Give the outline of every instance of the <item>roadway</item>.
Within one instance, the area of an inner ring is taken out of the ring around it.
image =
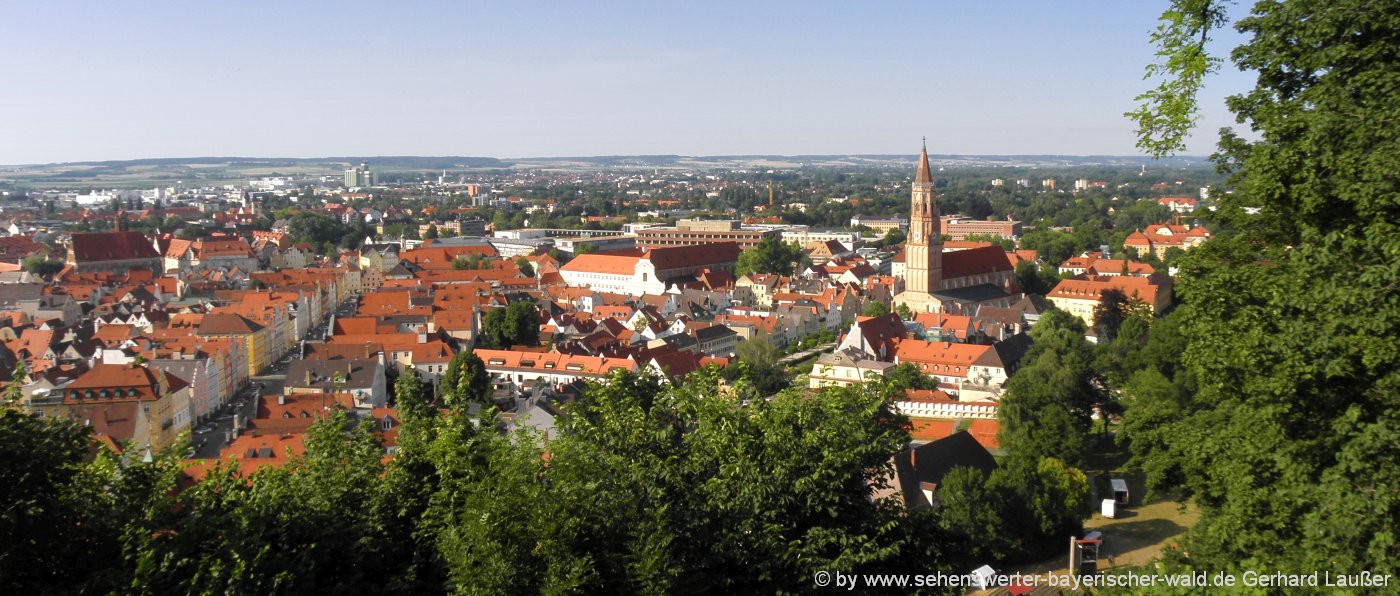
[[[233,427],[235,415],[240,415],[245,422],[256,416],[259,396],[275,396],[282,393],[285,383],[287,367],[291,360],[300,356],[296,349],[278,361],[271,364],[258,375],[253,376],[249,386],[239,392],[215,412],[211,419],[195,428],[192,434],[193,458],[217,458],[220,452],[228,443]],[[328,313],[308,334],[307,339],[322,339],[331,334],[330,324],[331,318]],[[334,315],[338,317],[354,316],[358,296],[353,296],[337,306]]]

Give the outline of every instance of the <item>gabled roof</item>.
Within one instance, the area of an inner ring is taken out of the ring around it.
[[[894,456],[895,470],[895,487],[903,497],[906,505],[912,509],[932,507],[923,493],[923,486],[926,482],[935,490],[943,484],[945,476],[954,469],[960,467],[969,467],[979,470],[988,475],[996,468],[996,460],[969,432],[959,432],[949,436],[899,453]]]
[[[161,256],[150,241],[140,232],[101,232],[99,233],[76,233],[72,235],[71,248],[75,262],[82,263],[139,259],[155,259]]]
[[[646,257],[658,271],[664,270],[691,267],[736,261],[740,252],[738,244],[734,242],[722,242],[688,246],[656,248],[649,249],[646,253]]]
[[[944,253],[942,257],[942,271],[944,279],[1015,270],[1003,249],[997,246],[983,247]]]
[[[560,272],[570,272],[593,273],[630,276],[634,274],[637,263],[641,260],[640,257],[599,253],[591,253],[577,256],[561,268]]]
[[[207,336],[220,335],[246,335],[255,333],[263,329],[263,326],[237,314],[225,313],[211,313],[203,316],[198,328],[198,334]]]

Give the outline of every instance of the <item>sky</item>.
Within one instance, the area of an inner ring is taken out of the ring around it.
[[[179,1],[92,2],[5,0],[0,15],[0,164],[199,156],[294,157],[385,155],[448,155],[514,157],[662,154],[893,154],[917,152],[921,137],[934,154],[1137,155],[1132,123],[1122,116],[1150,84],[1141,78],[1154,53],[1148,39],[1166,0],[844,2],[490,2],[407,0],[396,2]],[[1213,150],[1219,127],[1235,125],[1222,99],[1252,87],[1253,77],[1226,64],[1203,90],[1201,122],[1185,153],[1204,156]],[[1212,47],[1225,56],[1242,36],[1225,30]]]

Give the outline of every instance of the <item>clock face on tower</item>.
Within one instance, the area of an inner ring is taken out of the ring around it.
[[[917,231],[913,233],[913,241],[918,243],[921,239],[921,233]]]

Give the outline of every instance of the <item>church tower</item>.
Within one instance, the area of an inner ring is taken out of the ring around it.
[[[913,313],[938,312],[942,310],[941,302],[931,294],[943,290],[941,222],[938,198],[934,191],[927,151],[926,142],[920,154],[918,167],[912,189],[909,228],[904,250],[905,262],[905,290],[894,298],[894,304],[907,306]]]
[[[942,248],[940,210],[938,199],[934,191],[926,145],[922,149],[912,190],[910,220],[905,252],[906,266],[906,291],[921,294],[927,294],[942,289]]]

